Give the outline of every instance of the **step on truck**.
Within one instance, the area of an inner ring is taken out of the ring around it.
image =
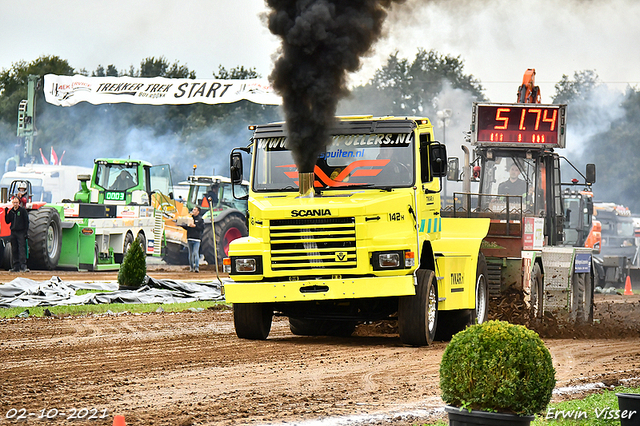
[[[453,193],[454,204],[442,210],[443,216],[454,218],[467,217],[482,217],[490,219],[489,232],[482,241],[481,250],[487,263],[489,295],[493,298],[508,298],[520,294],[534,317],[541,318],[546,311],[573,321],[590,323],[593,315],[593,288],[594,284],[593,247],[585,247],[585,241],[577,245],[578,234],[573,221],[589,214],[586,222],[590,223],[593,207],[590,197],[581,209],[570,212],[565,211],[564,197],[570,196],[561,188],[577,187],[578,179],[562,183],[560,166],[562,159],[576,172],[588,190],[595,181],[595,165],[587,164],[585,175],[555,151],[565,147],[566,125],[566,105],[474,103],[471,124],[471,144],[474,148],[472,160],[469,149],[464,145],[465,159],[461,172],[458,158],[450,159],[448,179],[463,182],[462,191]],[[477,191],[471,192],[471,184],[477,186]]]
[[[441,178],[447,174],[446,147],[435,140],[431,122],[426,118],[406,118],[340,117],[331,131],[331,142],[318,157],[313,173],[299,173],[287,144],[287,130],[284,122],[256,126],[249,147],[233,149],[230,160],[232,182],[240,185],[243,174],[243,151],[252,157],[248,201],[249,236],[231,242],[225,264],[233,281],[223,283],[225,299],[233,304],[235,330],[239,338],[267,339],[274,314],[288,317],[291,332],[297,335],[351,335],[358,323],[397,318],[401,342],[416,346],[428,345],[439,335],[446,338],[474,321],[483,322],[487,317],[487,267],[479,246],[489,227],[489,219],[443,219],[440,214]]]

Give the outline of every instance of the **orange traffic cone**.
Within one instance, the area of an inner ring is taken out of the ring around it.
[[[630,276],[627,276],[626,279],[624,293],[624,295],[633,295],[633,293],[631,283]]]
[[[126,426],[125,417],[122,415],[117,415],[114,417],[113,426]]]

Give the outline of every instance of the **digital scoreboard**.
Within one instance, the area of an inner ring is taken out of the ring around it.
[[[566,129],[565,124],[566,105],[514,104],[474,103],[471,126],[472,144],[503,146],[538,145],[536,146],[565,148]]]

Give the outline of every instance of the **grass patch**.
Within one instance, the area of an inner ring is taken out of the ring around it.
[[[90,305],[77,305],[61,306],[39,307],[30,307],[0,308],[0,318],[14,318],[26,309],[29,309],[29,316],[43,317],[46,308],[54,315],[63,316],[75,316],[96,314],[100,314],[109,311],[116,313],[121,312],[142,313],[155,312],[161,305],[165,312],[180,312],[188,310],[201,308],[206,309],[212,308],[221,310],[230,309],[230,306],[224,302],[216,301],[198,301],[194,302],[166,304],[157,303],[147,304],[127,304],[121,303]]]
[[[78,289],[77,291],[76,289],[75,295],[78,296],[91,293],[107,293],[112,292],[111,290],[107,290],[89,289]]]

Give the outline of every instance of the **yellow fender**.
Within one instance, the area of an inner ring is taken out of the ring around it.
[[[442,230],[440,238],[431,242],[435,256],[436,270],[436,276],[438,280],[438,295],[440,302],[438,306],[440,310],[475,309],[475,290],[478,256],[481,242],[487,236],[490,220],[486,218],[442,218]]]

